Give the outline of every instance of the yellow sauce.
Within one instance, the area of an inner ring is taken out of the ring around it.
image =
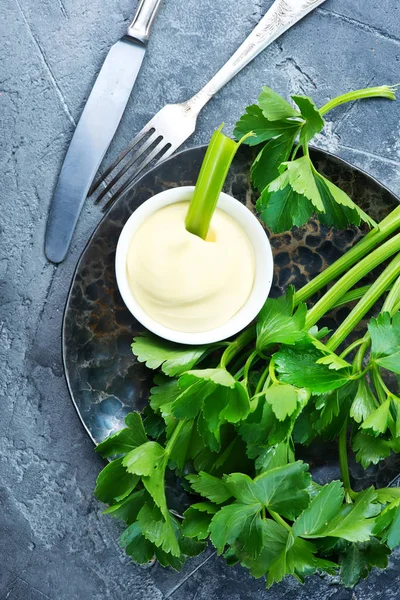
[[[226,324],[244,305],[250,296],[255,281],[255,257],[251,243],[239,223],[222,210],[217,209],[213,217],[209,235],[206,241],[188,232],[185,227],[185,219],[189,202],[180,202],[161,209],[149,217],[134,235],[127,256],[127,274],[131,290],[140,307],[156,322],[170,329],[186,333],[202,333]]]

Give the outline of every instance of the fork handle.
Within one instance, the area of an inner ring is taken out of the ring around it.
[[[151,28],[158,11],[161,4],[162,0],[140,0],[140,2],[135,16],[127,31],[127,35],[146,44],[149,39]]]
[[[187,109],[198,113],[212,97],[260,53],[274,41],[295,24],[318,6],[326,0],[275,0],[266,14],[248,37],[235,53],[213,78],[195,96],[185,103]]]

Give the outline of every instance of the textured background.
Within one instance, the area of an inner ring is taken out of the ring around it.
[[[122,35],[135,7],[136,0],[1,0],[0,109],[0,184],[1,188],[0,247],[0,600],[135,600],[217,600],[301,599],[312,598],[339,600],[390,600],[398,597],[400,553],[394,556],[386,573],[375,573],[353,591],[340,589],[331,579],[309,581],[303,588],[291,579],[268,592],[239,568],[230,570],[210,552],[189,563],[181,575],[155,567],[143,568],[132,566],[118,546],[119,524],[101,516],[101,506],[91,497],[95,479],[102,465],[70,402],[63,375],[60,352],[61,319],[67,291],[76,261],[101,214],[88,202],[83,211],[68,259],[57,268],[47,262],[42,249],[47,213],[59,169],[84,103],[110,45]],[[205,108],[198,122],[198,132],[188,145],[207,142],[214,128],[225,120],[229,132],[245,106],[256,98],[263,83],[282,93],[311,94],[319,104],[347,89],[382,83],[396,83],[400,78],[400,9],[398,0],[327,0],[326,4],[262,54]],[[184,100],[205,83],[264,14],[272,0],[166,0],[154,27],[147,57],[109,155],[114,155],[166,101]],[[362,167],[400,195],[400,103],[376,102],[339,108],[317,144]]]

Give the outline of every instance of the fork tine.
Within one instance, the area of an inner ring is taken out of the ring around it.
[[[129,178],[116,192],[107,202],[101,211],[106,212],[115,202],[132,184],[136,180],[138,176],[163,150],[167,149],[157,161],[155,164],[157,164],[165,158],[171,155],[175,150],[170,143],[163,143],[163,139],[151,152],[139,165],[133,174]]]
[[[127,162],[116,174],[108,185],[104,188],[96,199],[94,204],[98,204],[102,199],[114,186],[137,161],[160,136],[154,131],[151,135],[146,141],[133,155]]]
[[[150,121],[134,138],[126,148],[121,152],[110,166],[106,169],[104,173],[97,178],[93,183],[90,189],[89,188],[88,196],[91,196],[96,190],[99,186],[110,174],[118,165],[125,157],[153,128]]]

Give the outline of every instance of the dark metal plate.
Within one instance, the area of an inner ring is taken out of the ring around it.
[[[133,409],[140,411],[146,403],[151,382],[148,369],[134,360],[130,348],[132,338],[142,330],[142,326],[135,321],[124,305],[116,287],[114,260],[118,237],[125,223],[133,211],[148,198],[166,189],[183,185],[194,185],[205,153],[205,147],[188,150],[176,155],[150,172],[120,199],[99,225],[79,260],[68,297],[63,323],[63,353],[65,372],[71,396],[82,422],[93,441],[97,443],[122,426],[124,416]],[[274,296],[281,294],[291,282],[297,287],[303,285],[347,250],[364,235],[365,230],[352,227],[344,231],[332,231],[313,220],[306,226],[283,234],[270,236],[275,258],[275,276],[272,292]],[[313,151],[312,156],[321,171],[344,190],[378,222],[398,204],[398,199],[371,177],[341,160],[321,151]],[[236,158],[225,190],[252,209],[257,196],[251,187],[249,179],[249,166],[254,154],[247,148],[243,148]],[[366,475],[358,465],[352,465],[352,474],[359,486],[374,482],[385,485],[400,473],[400,458],[392,457],[383,465],[368,470]],[[322,481],[337,476],[336,447],[332,447],[332,454],[325,445],[318,454],[307,458]],[[333,329],[348,313],[348,308],[342,308],[330,315],[325,323]]]

